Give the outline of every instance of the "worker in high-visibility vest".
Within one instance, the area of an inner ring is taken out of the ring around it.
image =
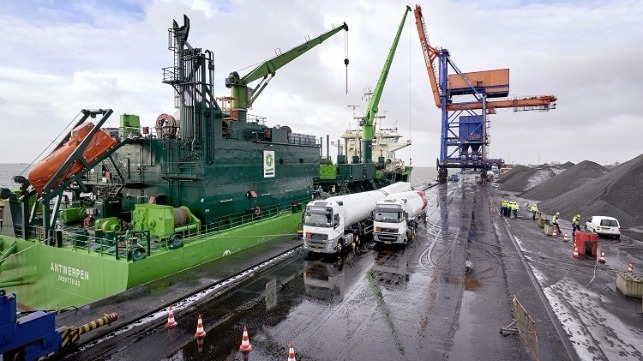
[[[517,218],[519,209],[519,205],[518,202],[512,201],[510,206],[511,210],[511,218]]]
[[[580,231],[580,218],[581,218],[580,214],[577,214],[572,217],[572,239],[574,239],[574,236],[576,231]]]
[[[529,208],[532,213],[532,218],[535,222],[536,216],[537,211],[538,213],[538,207],[536,203],[532,203]]]
[[[559,212],[556,212],[552,217],[552,222],[551,220],[552,225],[555,225],[557,229],[559,236],[561,232],[558,222],[559,214],[560,216]]]
[[[507,215],[507,211],[508,203],[505,199],[501,200],[501,212],[502,216],[506,216]]]

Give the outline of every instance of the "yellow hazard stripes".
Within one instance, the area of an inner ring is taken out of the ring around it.
[[[64,328],[61,333],[61,348],[64,348],[73,344],[77,344],[82,334],[92,331],[95,329],[115,321],[118,317],[116,313],[113,312],[109,314],[105,314],[101,317],[95,320],[85,324],[79,327],[75,327],[75,326]]]
[[[66,348],[66,347],[77,343],[80,337],[80,332],[79,328],[75,327],[69,327],[64,329],[61,333],[61,348]]]

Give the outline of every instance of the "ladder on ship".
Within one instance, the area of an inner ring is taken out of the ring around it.
[[[120,193],[125,184],[125,180],[122,173],[123,165],[117,153],[113,153],[108,156],[102,163],[103,167],[105,171],[104,175],[106,179],[107,185],[103,187],[106,189],[105,195],[106,193],[109,197],[113,197]]]
[[[350,193],[350,190],[348,186],[351,183],[347,180],[343,180],[340,187],[338,194],[346,194]]]

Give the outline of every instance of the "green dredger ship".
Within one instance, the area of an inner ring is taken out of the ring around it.
[[[28,178],[15,177],[22,184],[20,191],[0,190],[4,205],[0,235],[0,288],[18,295],[22,309],[58,309],[86,304],[141,284],[227,255],[282,235],[295,234],[301,219],[302,206],[320,189],[313,187],[313,179],[327,187],[331,184],[350,190],[354,181],[361,188],[385,185],[375,181],[376,164],[339,164],[334,174],[325,172],[320,181],[320,145],[314,136],[293,133],[289,127],[268,127],[247,115],[247,110],[266,84],[248,90],[247,83],[262,76],[264,80],[282,66],[347,26],[336,28],[261,65],[243,79],[233,72],[225,84],[232,89],[232,96],[216,100],[213,95],[213,52],[191,47],[187,41],[190,27],[186,16],[181,27],[175,21],[169,31],[169,48],[174,54],[174,65],[163,70],[163,82],[173,86],[178,117],[162,114],[157,120],[155,129],[141,128],[138,116],[123,114],[120,129],[100,129],[111,114],[111,110],[83,110],[72,131],[51,154],[30,171]]]

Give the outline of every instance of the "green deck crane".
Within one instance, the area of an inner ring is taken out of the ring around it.
[[[242,77],[236,71],[231,73],[225,80],[226,87],[231,88],[231,108],[237,112],[239,122],[246,122],[247,116],[247,109],[252,107],[253,103],[279,69],[330,37],[342,30],[348,31],[348,27],[345,22],[339,27],[335,28],[290,50],[264,62]],[[258,79],[262,79],[253,89],[249,89],[248,84]],[[345,65],[348,65],[348,59],[345,59]]]
[[[396,49],[407,15],[412,10],[408,5],[405,9],[403,17],[387,57],[378,81],[374,89],[365,113],[360,122],[360,126],[362,127],[362,141],[363,163],[372,163],[372,141],[374,137],[374,120],[378,110],[378,106],[388,74],[391,65],[395,54]]]

